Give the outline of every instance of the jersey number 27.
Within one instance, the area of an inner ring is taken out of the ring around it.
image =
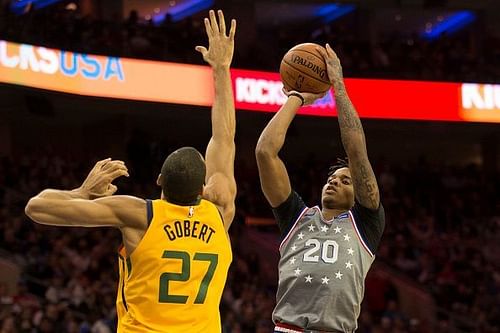
[[[166,272],[161,274],[159,283],[159,303],[169,303],[186,304],[189,296],[183,295],[175,295],[169,294],[169,281],[177,281],[184,282],[190,280],[191,264],[191,259],[189,253],[182,251],[164,251],[162,258],[169,259],[178,259],[182,260],[182,269],[181,273]],[[201,282],[194,304],[203,304],[206,297],[209,285],[213,277],[218,261],[218,254],[208,253],[195,253],[192,261],[206,261],[210,263],[207,271]]]

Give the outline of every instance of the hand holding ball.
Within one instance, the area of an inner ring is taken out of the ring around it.
[[[325,92],[329,90],[331,86],[328,76],[325,60],[316,48],[322,46],[312,43],[303,43],[295,46],[286,53],[281,62],[280,69],[280,76],[286,90],[290,91],[307,92],[316,94]]]

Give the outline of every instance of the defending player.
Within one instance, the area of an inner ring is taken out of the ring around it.
[[[378,186],[367,155],[364,133],[360,120],[348,96],[344,85],[341,64],[333,51],[327,43],[326,51],[319,49],[326,61],[329,79],[333,85],[343,146],[350,162],[338,164],[332,168],[322,191],[322,207],[306,207],[299,194],[292,190],[286,168],[278,154],[284,143],[287,130],[300,106],[311,104],[322,95],[286,91],[288,100],[268,124],[261,135],[256,148],[256,154],[262,190],[271,206],[281,232],[283,240],[280,246],[279,281],[276,306],[272,314],[276,332],[353,332],[357,327],[357,322],[364,293],[364,280],[374,258],[385,224],[383,207],[380,203]]]
[[[123,162],[106,160],[98,162],[82,187],[73,191],[45,190],[30,200],[26,207],[26,214],[39,223],[58,226],[77,226],[88,227],[109,226],[121,229],[128,267],[123,273],[127,275],[122,299],[118,299],[126,308],[126,312],[120,314],[119,332],[221,332],[219,305],[232,256],[230,243],[227,232],[235,214],[236,185],[234,180],[235,134],[235,113],[229,69],[233,54],[236,21],[232,19],[230,31],[227,35],[223,12],[218,10],[218,23],[214,11],[210,11],[210,18],[204,20],[209,42],[209,50],[201,46],[196,47],[213,69],[215,96],[212,111],[212,136],[206,150],[206,161],[198,151],[189,147],[180,148],[166,158],[157,182],[162,188],[161,199],[151,201],[129,196],[110,196],[117,188],[110,183],[119,176],[129,175]]]

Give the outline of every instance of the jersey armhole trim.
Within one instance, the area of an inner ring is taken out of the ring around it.
[[[209,202],[214,205],[215,208],[220,218],[222,224],[222,228],[224,229],[226,235],[226,239],[231,243],[229,235],[229,229],[226,229],[226,227],[225,220],[224,220],[222,212],[219,210],[218,206],[211,202],[207,200],[207,202]],[[233,220],[234,222],[234,217]]]
[[[147,215],[147,223],[148,227],[149,227],[153,218],[153,208],[152,201],[150,199],[146,199]]]
[[[280,244],[279,249],[281,250],[283,246],[284,246],[288,239],[290,237],[298,222],[302,217],[305,213],[305,212],[309,210],[309,207],[305,207],[299,215],[285,237]]]
[[[351,211],[349,211],[349,215],[352,223],[356,232],[357,236],[364,248],[369,254],[372,257],[374,257],[374,255],[370,249],[365,242],[361,234],[358,229],[355,219]]]
[[[118,249],[117,254],[119,258],[120,259],[125,260],[126,254],[125,252],[125,255],[122,255],[121,252],[124,248],[124,243],[121,243]]]
[[[125,309],[126,312],[128,312],[128,306],[126,301],[125,292],[125,283],[126,279],[125,272],[125,262],[123,262],[122,265],[122,269],[121,280],[122,278],[121,288],[122,304]]]

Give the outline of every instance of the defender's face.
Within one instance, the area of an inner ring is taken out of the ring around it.
[[[322,207],[330,209],[344,209],[348,210],[354,206],[354,191],[352,183],[351,174],[349,168],[340,168],[333,173],[328,179],[322,190]]]

